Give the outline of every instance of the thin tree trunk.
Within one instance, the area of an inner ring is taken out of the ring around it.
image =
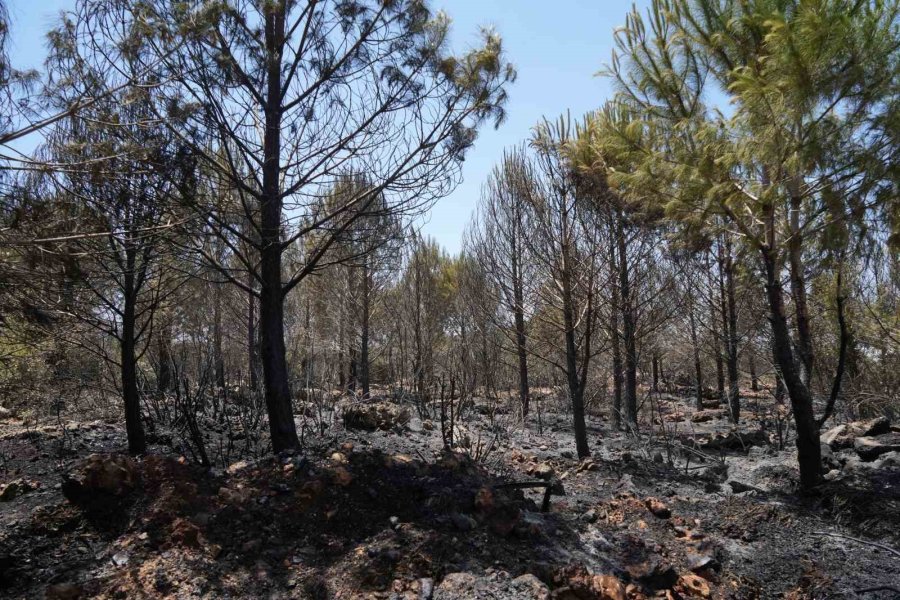
[[[740,419],[740,407],[738,357],[737,322],[733,258],[730,240],[725,233],[726,238],[723,249],[720,244],[720,248],[724,253],[724,259],[721,264],[724,269],[724,303],[723,307],[726,311],[727,319],[725,323],[726,337],[726,353],[729,389],[728,400],[729,414],[732,423],[738,423]]]
[[[172,367],[171,344],[171,324],[168,320],[164,318],[164,322],[161,324],[156,333],[157,358],[158,362],[157,383],[157,393],[162,395],[171,390],[172,386]]]
[[[120,367],[122,391],[125,408],[125,421],[129,452],[133,454],[143,454],[146,450],[146,439],[141,421],[139,393],[137,383],[136,344],[136,302],[135,277],[136,249],[128,248],[125,253],[126,270],[123,279],[123,301]]]
[[[371,274],[367,258],[362,266],[362,281],[361,332],[359,366],[359,380],[362,392],[364,398],[368,398],[370,394],[369,365],[369,346],[371,302],[371,294],[372,290],[371,281]]]
[[[214,364],[216,385],[220,388],[225,388],[225,374],[223,349],[221,291],[220,286],[214,284],[213,294],[214,296],[214,312],[213,342]]]
[[[821,482],[821,450],[818,427],[814,414],[812,397],[808,387],[804,383],[794,360],[790,331],[787,322],[779,264],[774,254],[776,246],[775,214],[774,207],[768,207],[765,224],[767,235],[767,244],[760,249],[766,278],[766,290],[770,313],[770,323],[772,330],[773,353],[777,367],[779,368],[792,405],[795,423],[801,488],[809,491]]]
[[[617,232],[620,302],[623,323],[624,365],[624,397],[625,421],[631,433],[636,433],[638,429],[637,400],[637,360],[635,326],[631,296],[627,249],[624,229],[623,216],[620,211],[617,222]]]
[[[658,356],[654,350],[651,359],[652,387],[653,392],[659,392],[659,360]]]
[[[726,402],[725,381],[725,376],[722,345],[723,333],[719,329],[722,323],[715,299],[715,293],[713,290],[713,274],[711,266],[709,262],[709,252],[705,256],[708,281],[710,282],[709,293],[710,322],[713,341],[713,352],[716,369],[716,374],[717,392],[720,404]]]
[[[609,332],[611,343],[613,386],[613,399],[610,420],[613,430],[617,431],[621,429],[622,417],[622,404],[623,370],[620,343],[619,321],[620,303],[620,292],[618,282],[614,280],[611,284],[611,298]],[[609,252],[610,268],[614,274],[618,273],[617,266],[615,241],[611,237]]]
[[[703,410],[703,386],[702,369],[699,344],[698,340],[694,300],[692,292],[688,294],[689,320],[693,356],[696,393],[696,406],[697,410]]]
[[[563,247],[563,270],[562,274],[563,314],[565,333],[566,374],[573,414],[576,449],[579,458],[590,457],[590,451],[587,437],[583,396],[583,382],[579,381],[578,358],[578,352],[576,342],[576,329],[573,293],[571,286],[571,274],[569,270],[568,250]],[[567,243],[568,235],[564,230],[563,235],[563,244]],[[568,218],[564,213],[563,220]],[[589,359],[585,355],[584,360]]]
[[[250,386],[253,391],[258,390],[259,386],[259,374],[260,370],[258,348],[259,350],[256,322],[256,294],[252,291],[248,295],[247,331],[248,363]],[[248,271],[247,276],[247,286],[253,291],[255,282],[252,272]]]
[[[794,315],[797,333],[797,339],[796,350],[798,359],[802,368],[801,375],[804,385],[810,386],[814,365],[814,352],[813,347],[802,253],[803,235],[800,229],[800,216],[802,201],[799,188],[800,182],[794,181],[791,185],[790,213],[789,218],[791,235],[788,241],[788,249],[791,292],[794,308]]]
[[[759,391],[758,375],[757,373],[755,361],[755,354],[752,347],[749,347],[748,365],[750,373],[751,381],[751,390],[755,392]]]
[[[523,283],[521,278],[518,253],[515,247],[516,241],[513,239],[512,264],[514,303],[514,316],[519,376],[519,396],[523,420],[527,419],[529,411],[529,398],[530,394],[528,374],[527,347],[524,313],[524,298]]]

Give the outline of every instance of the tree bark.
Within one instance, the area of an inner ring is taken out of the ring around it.
[[[125,413],[125,421],[129,452],[133,454],[143,454],[146,450],[146,440],[140,413],[140,400],[137,382],[136,347],[136,306],[137,296],[135,280],[136,251],[133,247],[125,250],[125,261],[126,267],[123,279],[123,302],[121,344],[120,351],[121,381]]]
[[[726,332],[726,359],[729,386],[728,397],[729,416],[732,423],[738,423],[740,419],[740,407],[738,357],[737,322],[733,258],[730,240],[725,233],[724,248],[720,245],[724,260],[719,265],[724,268],[724,301],[723,308],[727,317],[723,324]]]
[[[785,384],[792,406],[797,434],[796,439],[800,472],[801,486],[804,490],[810,490],[821,482],[821,452],[818,427],[814,416],[812,395],[803,381],[795,364],[783,297],[783,290],[777,261],[773,255],[774,239],[774,223],[770,214],[768,247],[763,247],[761,251],[766,278],[766,290],[770,314],[770,323],[772,330],[773,354]]]
[[[259,390],[259,368],[258,339],[256,324],[256,294],[252,290],[248,294],[247,330],[248,364],[249,381],[251,390]],[[255,281],[252,273],[248,270],[247,277],[247,283],[250,290],[254,289],[255,285]]]
[[[752,348],[748,348],[749,355],[748,356],[748,366],[750,374],[751,380],[751,390],[755,392],[759,390],[758,376],[756,368],[755,358],[755,354]]]
[[[627,249],[623,220],[623,214],[618,213],[616,238],[618,249],[619,292],[623,326],[624,364],[624,402],[625,422],[631,433],[636,433],[638,429],[637,398],[637,366],[636,335],[631,294]]]
[[[223,344],[222,319],[222,313],[221,290],[219,286],[214,284],[213,294],[214,296],[214,311],[213,344],[214,362],[215,378],[217,387],[221,388],[225,388],[225,374]]]
[[[622,415],[623,369],[620,344],[619,321],[619,291],[618,284],[612,284],[612,302],[610,312],[610,322],[609,327],[610,331],[613,378],[613,400],[610,418],[612,428],[617,431],[621,429]]]
[[[563,247],[563,273],[562,271],[563,314],[565,333],[566,374],[573,414],[576,449],[579,458],[590,457],[590,451],[587,437],[583,396],[585,382],[580,380],[578,366],[578,352],[576,342],[576,329],[573,293],[569,267],[568,250]],[[563,239],[567,239],[567,234],[563,232]],[[586,355],[582,359],[586,361],[590,358]]]
[[[360,353],[359,358],[359,371],[358,376],[361,389],[364,398],[368,398],[370,394],[369,365],[369,348],[371,305],[371,297],[372,289],[371,274],[368,259],[365,259],[362,269],[361,326]]]
[[[696,392],[696,406],[697,410],[703,410],[703,386],[702,369],[696,322],[695,309],[693,293],[689,292],[688,297],[689,319],[690,331],[692,346]]]
[[[766,273],[766,288],[770,311],[770,319],[773,335],[773,350],[792,404],[797,432],[796,444],[798,449],[798,460],[800,468],[801,484],[804,489],[811,489],[821,481],[821,452],[819,438],[819,429],[814,416],[812,398],[795,365],[784,306],[782,286],[775,262],[769,251],[763,251],[763,257]]]
[[[156,332],[156,339],[158,367],[157,376],[157,393],[161,396],[172,389],[172,367],[171,344],[171,324],[166,318]]]
[[[788,250],[790,273],[791,293],[794,306],[794,315],[797,333],[796,351],[802,371],[801,376],[805,385],[810,386],[815,361],[810,322],[805,277],[802,255],[803,234],[800,228],[800,215],[802,204],[799,187],[800,183],[796,181],[791,184],[790,213],[790,237],[788,241]]]
[[[518,241],[513,239],[511,253],[514,305],[514,321],[516,337],[516,346],[518,358],[519,382],[519,394],[523,421],[528,418],[530,395],[528,373],[527,346],[524,313],[524,292],[519,261]]]
[[[281,134],[281,98],[282,60],[285,26],[285,3],[273,3],[267,6],[265,17],[265,45],[267,60],[267,93],[265,110],[264,153],[260,215],[261,234],[260,265],[260,318],[261,350],[265,392],[271,439],[274,452],[300,448],[293,415],[284,337],[284,297],[282,285],[282,257],[283,249],[281,237],[282,199],[280,190]]]

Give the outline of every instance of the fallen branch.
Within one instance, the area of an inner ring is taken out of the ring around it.
[[[880,591],[891,591],[895,593],[900,594],[900,588],[897,588],[889,586],[875,586],[877,587],[866,588],[854,591],[854,593],[859,594],[875,592]]]
[[[814,532],[814,535],[834,537],[850,540],[862,544],[878,548],[886,551],[900,558],[900,551],[897,550],[886,545],[836,533],[828,532]]]

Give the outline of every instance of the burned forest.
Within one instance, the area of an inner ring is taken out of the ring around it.
[[[23,0],[0,2],[0,598],[412,600],[897,599],[900,589],[900,0],[660,0],[540,3],[503,0],[48,0],[52,18]]]

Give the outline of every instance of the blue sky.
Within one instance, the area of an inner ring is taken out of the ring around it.
[[[518,80],[510,91],[507,122],[498,130],[485,129],[467,157],[463,170],[464,181],[451,195],[439,201],[423,225],[424,233],[433,237],[451,253],[459,251],[462,233],[478,200],[482,183],[505,147],[517,144],[528,137],[531,127],[544,116],[552,118],[570,109],[575,118],[601,105],[610,94],[610,83],[593,75],[609,60],[613,43],[613,29],[624,23],[626,13],[632,6],[631,0],[556,0],[552,2],[537,0],[432,0],[432,6],[446,11],[453,20],[453,45],[459,52],[478,42],[478,26],[492,26],[502,35],[508,57],[518,68]],[[11,52],[14,65],[20,68],[40,66],[45,54],[44,34],[54,23],[60,11],[71,7],[75,0],[7,0],[12,19]],[[640,0],[636,3],[640,8],[648,4],[647,0]]]

